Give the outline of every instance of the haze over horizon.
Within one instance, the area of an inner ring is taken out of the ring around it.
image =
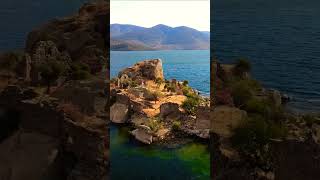
[[[210,32],[210,30],[206,31],[205,29],[205,31],[199,30],[193,27],[183,25],[179,26],[172,26],[164,24],[157,24],[153,26],[149,27],[146,27],[134,24],[127,24],[117,23],[113,23],[109,25],[112,25],[110,26],[115,25],[123,25],[138,26],[144,28],[150,28],[158,26],[167,26],[171,28],[187,27],[188,28],[194,29],[201,32]]]
[[[123,1],[111,0],[110,6],[110,24],[126,24],[139,26],[149,28],[161,24],[173,27],[186,26],[195,29],[199,31],[210,31],[210,0],[202,1],[147,1]]]

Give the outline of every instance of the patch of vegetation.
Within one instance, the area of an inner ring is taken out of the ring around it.
[[[152,117],[154,118],[150,118],[148,121],[147,126],[151,128],[150,129],[154,132],[156,132],[164,127],[163,124],[163,123],[159,117]]]
[[[281,124],[275,124],[277,123],[267,121],[263,116],[259,115],[253,115],[248,118],[244,123],[234,130],[234,134],[231,138],[231,143],[240,153],[246,157],[250,157],[257,161],[265,163],[269,160],[270,156],[270,152],[268,144],[270,143],[270,139],[275,139],[282,138],[286,136],[287,132],[286,127]]]
[[[194,94],[194,93],[191,87],[187,86],[183,86],[182,89],[183,95],[187,96],[188,97],[195,95]]]
[[[276,122],[280,122],[278,121],[283,120],[287,117],[286,116],[284,112],[283,107],[279,106],[276,106],[271,100],[267,99],[260,99],[252,97],[252,98],[248,100],[243,108],[243,109],[249,113],[259,114],[263,116],[267,119],[272,120]]]
[[[162,78],[156,78],[154,81],[157,85],[159,88],[161,84],[165,82],[164,81]]]
[[[231,92],[234,102],[234,104],[238,107],[240,107],[246,104],[247,101],[251,99],[254,93],[255,92],[260,90],[261,89],[261,85],[255,80],[247,79],[243,80],[233,80],[231,84]]]
[[[90,72],[90,68],[87,64],[81,63],[72,63],[71,68],[71,79],[76,80],[83,80],[87,79],[91,76]]]
[[[182,107],[187,113],[191,115],[195,115],[196,113],[197,107],[200,105],[201,101],[200,97],[198,95],[194,94],[190,96],[187,96],[187,99],[182,103]]]
[[[235,75],[239,77],[243,78],[245,74],[251,71],[251,66],[250,62],[246,59],[245,58],[241,58],[237,60],[233,69],[234,76]]]
[[[114,77],[110,79],[110,83],[115,84],[117,84],[118,80],[118,78],[116,77]]]
[[[0,59],[0,69],[3,70],[11,71],[16,72],[17,69],[19,64],[23,61],[25,57],[23,53],[18,51],[14,51],[12,52],[8,52],[1,55],[2,57]]]
[[[165,87],[168,91],[172,92],[176,92],[177,90],[177,89],[176,85],[170,82],[169,82],[165,84],[164,89]]]
[[[146,92],[145,90],[144,96],[146,100],[153,101],[157,101],[162,97],[162,93],[158,91],[151,91],[147,90]]]
[[[174,121],[172,125],[172,130],[175,131],[179,131],[181,127],[181,122],[179,121]]]
[[[129,81],[128,79],[128,86],[132,88],[138,87],[139,84],[134,80],[130,79]]]
[[[188,86],[189,82],[186,80],[183,81],[183,86]]]
[[[269,105],[269,104],[266,100],[262,100],[252,97],[247,101],[246,102],[243,109],[250,113],[254,113],[263,114],[267,113]]]
[[[320,120],[319,117],[314,116],[316,115],[306,114],[308,115],[304,115],[303,114],[302,119],[306,124],[306,125],[310,127],[314,124],[316,124],[314,123],[320,124]]]
[[[62,76],[66,69],[65,65],[62,62],[58,61],[50,60],[52,61],[48,61],[44,62],[37,67],[37,68],[39,71],[41,76],[47,85],[47,92],[49,95],[50,91],[50,88],[52,83],[56,81],[60,76]]]

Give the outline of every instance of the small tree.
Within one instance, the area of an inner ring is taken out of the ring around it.
[[[162,83],[164,83],[163,79],[161,78],[156,78],[155,80],[155,84],[156,82],[158,89]]]
[[[86,79],[90,77],[90,70],[89,66],[83,63],[73,63],[71,66],[71,79],[76,80],[81,80]]]
[[[200,105],[200,100],[199,96],[195,95],[191,96],[187,96],[187,99],[182,103],[182,107],[187,113],[191,115],[195,115],[197,107]]]
[[[58,61],[50,60],[52,61],[47,61],[43,63],[39,66],[39,71],[41,76],[45,82],[47,86],[47,94],[51,93],[50,92],[50,88],[52,83],[56,81],[64,72],[65,70],[65,65]]]
[[[250,62],[246,59],[242,58],[243,59],[238,59],[235,64],[235,66],[233,70],[234,74],[241,77],[241,78],[244,77],[245,73],[247,73],[251,71],[251,66]]]
[[[186,86],[190,83],[186,80],[183,81],[183,86]]]

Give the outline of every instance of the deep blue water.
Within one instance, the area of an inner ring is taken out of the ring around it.
[[[43,24],[52,19],[58,17],[63,17],[67,15],[72,15],[78,12],[78,10],[84,2],[88,2],[90,0],[19,0],[0,0],[0,18],[1,22],[0,39],[0,51],[3,51],[15,49],[23,49],[25,46],[25,41],[28,33],[38,26]]]
[[[158,58],[162,59],[163,65],[164,75],[166,79],[188,80],[191,87],[195,88],[199,91],[204,95],[209,96],[210,92],[210,54],[209,50],[171,50],[167,51],[111,51],[110,59],[111,67],[110,65],[111,72],[111,76],[113,77],[117,76],[118,72],[127,67],[129,67],[139,61],[147,59]]]
[[[277,89],[287,94],[293,98],[292,102],[288,104],[292,109],[300,111],[320,111],[320,4],[320,0],[215,0],[211,2],[212,8],[211,14],[212,47],[215,55],[221,62],[230,63],[239,57],[247,57],[252,63],[253,67],[252,71],[255,78],[261,81],[266,87]]]

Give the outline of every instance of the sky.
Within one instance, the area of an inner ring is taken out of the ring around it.
[[[110,20],[111,24],[130,24],[145,27],[150,27],[154,26],[158,24],[164,24],[173,27],[182,26],[186,26],[202,31],[210,31],[210,0],[173,0],[169,1],[161,0],[111,0],[111,4],[110,11],[111,15]]]

